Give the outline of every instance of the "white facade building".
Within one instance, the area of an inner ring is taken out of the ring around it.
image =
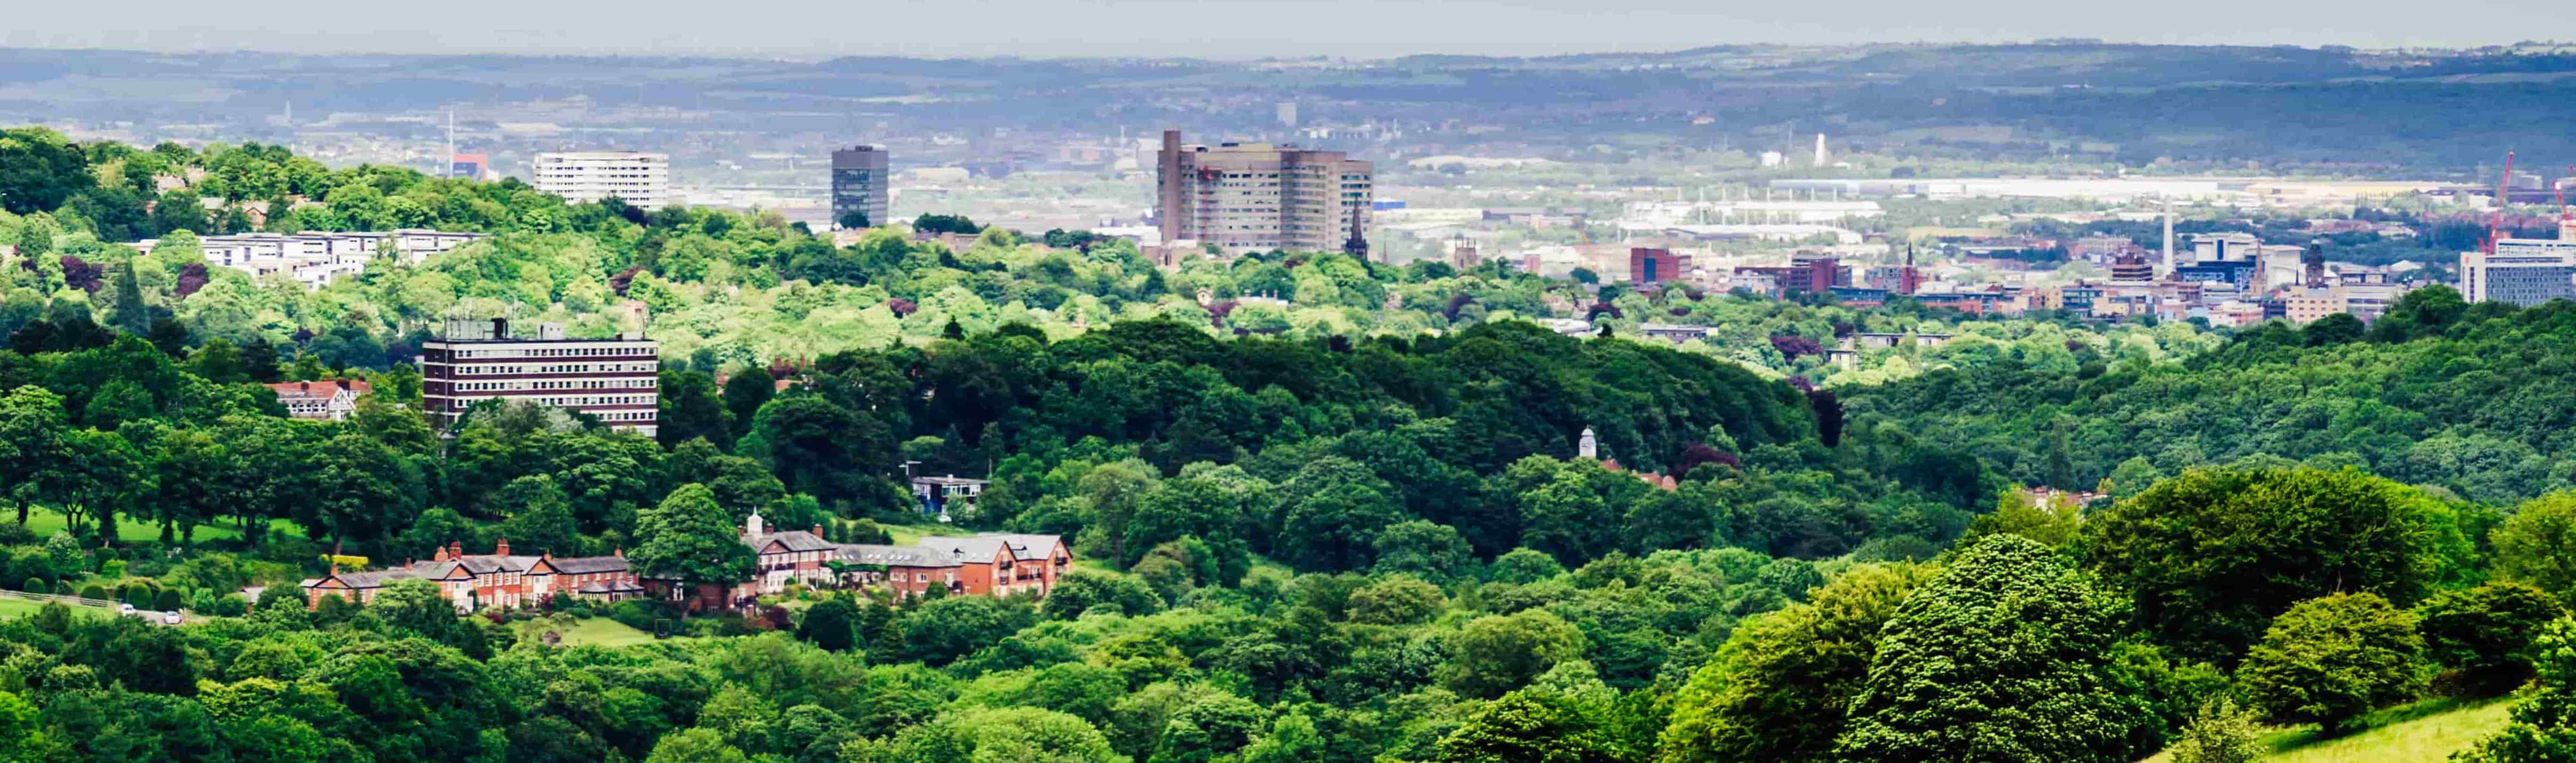
[[[619,198],[629,205],[648,210],[657,210],[681,203],[671,189],[668,154],[628,151],[585,151],[581,152],[543,152],[534,157],[531,184],[536,190],[561,196],[571,203],[589,203],[612,197]]]
[[[361,273],[380,253],[393,252],[406,264],[417,264],[431,254],[449,251],[467,242],[482,238],[487,234],[407,229],[381,232],[352,232],[250,233],[199,237],[200,248],[208,265],[233,269],[254,276],[278,275],[304,284],[309,288],[319,288],[340,277]],[[146,239],[132,244],[140,253],[149,254],[162,243],[157,239]]]

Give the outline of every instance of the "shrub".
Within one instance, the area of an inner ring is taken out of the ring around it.
[[[2418,607],[2419,629],[2424,638],[2428,656],[2444,665],[2460,668],[2467,679],[2482,688],[2509,689],[2529,676],[2533,659],[2533,640],[2544,624],[2561,616],[2565,610],[2555,598],[2530,584],[2495,581],[2472,589],[2441,593]]]
[[[81,588],[78,595],[82,598],[96,600],[104,600],[108,598],[108,592],[101,586],[97,584],[90,584]]]
[[[2262,751],[2257,742],[2259,731],[2251,714],[2237,707],[2232,700],[2222,699],[2203,705],[2197,715],[2183,728],[2181,738],[2171,748],[2172,763],[2253,763],[2262,757]]]
[[[182,608],[184,599],[180,591],[176,589],[161,589],[153,599],[153,609],[168,611],[175,611]]]
[[[2335,594],[2301,602],[2278,617],[2241,666],[2238,676],[2249,698],[2273,720],[2285,722],[2315,722],[2329,735],[2344,732],[2351,721],[2379,706],[2409,698],[2426,680],[2420,659],[2423,642],[2414,616],[2375,594]]]
[[[22,591],[33,594],[45,594],[50,592],[51,588],[42,578],[31,576],[22,585]]]

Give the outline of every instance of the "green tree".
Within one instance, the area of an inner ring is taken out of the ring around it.
[[[1512,614],[1487,616],[1469,622],[1448,637],[1452,660],[1446,678],[1447,685],[1462,694],[1483,697],[1498,696],[1561,662],[1579,657],[1586,647],[1586,638],[1577,627],[1544,610],[1526,610]]]
[[[2576,759],[2576,620],[2562,618],[2549,623],[2536,638],[2536,680],[2510,712],[2512,722],[2501,731],[2453,759],[2462,763],[2561,763]]]
[[[1351,620],[1358,623],[1384,625],[1405,625],[1424,621],[1440,612],[1446,603],[1439,588],[1414,577],[1399,575],[1383,578],[1352,592],[1348,606]]]
[[[0,129],[0,210],[19,215],[52,211],[64,205],[74,195],[95,186],[95,181],[88,171],[88,163],[80,148],[52,130],[39,127]]]
[[[2490,533],[2496,573],[2501,577],[2531,584],[2565,601],[2576,596],[2576,491],[2559,491],[2525,503]]]
[[[2043,544],[2013,535],[1996,535],[1963,550],[1932,579],[1906,597],[1884,629],[1867,678],[1850,705],[1848,724],[1835,743],[1836,758],[1849,761],[1986,761],[1991,760],[2132,761],[2153,749],[2152,735],[2139,732],[2152,721],[2139,699],[2118,692],[2111,657],[2125,606]]]
[[[1275,544],[1282,558],[1300,570],[1339,571],[1363,566],[1379,531],[1403,518],[1390,485],[1356,462],[1337,456],[1328,456],[1306,463],[1284,487],[1288,500],[1281,525],[1283,534]]]
[[[846,597],[834,596],[817,603],[806,610],[797,630],[798,637],[827,650],[838,652],[848,651],[858,645],[858,607]]]
[[[661,503],[638,514],[636,536],[642,541],[627,555],[639,576],[697,584],[731,584],[749,579],[755,554],[741,541],[729,513],[719,506],[706,486],[690,482],[672,491]]]
[[[1605,736],[1597,720],[1573,699],[1553,692],[1516,691],[1480,708],[1472,717],[1439,741],[1436,754],[1430,759],[1438,763],[1612,763],[1627,759]]]
[[[2428,655],[2441,664],[2461,668],[2470,681],[2501,689],[2519,685],[2530,675],[2536,636],[2547,623],[2568,614],[2560,601],[2535,587],[2513,582],[2493,582],[2470,589],[2447,591],[2430,598],[2416,609]]]
[[[69,432],[62,398],[43,388],[30,385],[16,387],[0,397],[0,486],[16,504],[18,525],[26,525],[31,504],[52,499],[54,495],[46,486],[59,483],[58,471],[69,466],[64,460],[63,440]]]
[[[2157,484],[2135,499],[2089,516],[2080,535],[2081,556],[2114,587],[2128,592],[2135,603],[2138,622],[2182,654],[2225,662],[2234,660],[2262,635],[2272,618],[2297,602],[2338,591],[2371,592],[2404,606],[2421,598],[2433,583],[2442,553],[2440,526],[2451,523],[2448,509],[2413,489],[2352,470],[2335,472],[2304,469],[2193,471]]]
[[[2278,617],[2241,666],[2238,677],[2251,701],[2273,720],[2284,722],[2315,722],[2329,735],[2342,733],[2350,722],[2378,706],[2410,698],[2426,682],[2421,656],[2423,642],[2414,616],[2375,594],[2334,594],[2300,603]]]
[[[741,751],[726,743],[719,732],[702,728],[692,728],[664,736],[658,741],[645,759],[645,763],[750,763],[750,758]]]
[[[2263,749],[2258,743],[2260,730],[2251,714],[2239,708],[2232,700],[2221,698],[2203,704],[2196,715],[2182,729],[2181,736],[2170,749],[2173,763],[2255,763],[2263,757]]]
[[[1132,576],[1103,573],[1086,570],[1076,570],[1061,576],[1050,590],[1042,605],[1043,613],[1054,619],[1074,619],[1094,606],[1111,605],[1130,616],[1140,616],[1162,610],[1164,601],[1143,582]]]
[[[1886,622],[1894,616],[1901,602],[1931,576],[1931,568],[1910,564],[1856,566],[1810,594],[1809,601],[1748,620],[1731,634],[1715,660],[1697,670],[1676,696],[1671,721],[1661,734],[1662,759],[1668,763],[1711,763],[1718,761],[1824,762],[1832,760],[1832,745],[1843,729],[1846,709],[1863,685]]]
[[[910,728],[897,735],[880,751],[867,752],[860,760],[887,763],[932,763],[942,761],[967,761],[1040,760],[1064,763],[1111,763],[1121,760],[1100,731],[1078,717],[1051,710],[1029,707],[1008,708],[971,708],[946,715],[933,722]]]
[[[568,556],[578,555],[581,549],[577,523],[568,497],[550,475],[535,474],[516,478],[495,492],[487,502],[493,513],[506,517],[501,524],[502,537],[513,540],[516,548]]]

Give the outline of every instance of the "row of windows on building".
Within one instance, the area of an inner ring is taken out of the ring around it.
[[[456,392],[476,392],[530,390],[587,389],[628,389],[657,387],[659,378],[647,377],[635,377],[618,379],[540,380],[493,381],[487,382],[455,382],[450,389]]]
[[[483,364],[457,366],[454,370],[457,375],[501,375],[547,373],[612,373],[623,372],[650,373],[657,370],[654,362],[638,363],[562,364]]]
[[[619,356],[640,356],[653,354],[656,350],[644,345],[621,346],[551,347],[512,349],[461,349],[453,351],[453,357],[460,358],[574,357]]]
[[[592,395],[590,396],[537,396],[520,399],[561,407],[599,406],[616,405],[654,405],[658,399],[656,395]]]
[[[594,412],[595,416],[603,422],[649,422],[655,419],[657,412],[649,410],[645,411],[610,411]]]

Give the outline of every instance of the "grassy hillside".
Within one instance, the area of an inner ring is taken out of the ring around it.
[[[2262,759],[2271,763],[2408,763],[2443,760],[2502,729],[2509,721],[2510,697],[2467,702],[2440,698],[2384,710],[2371,716],[2367,730],[2331,739],[2318,739],[2316,727],[2306,726],[2280,729],[2266,735],[2261,742],[2271,751]],[[2142,763],[2169,763],[2170,754],[2160,754]]]

